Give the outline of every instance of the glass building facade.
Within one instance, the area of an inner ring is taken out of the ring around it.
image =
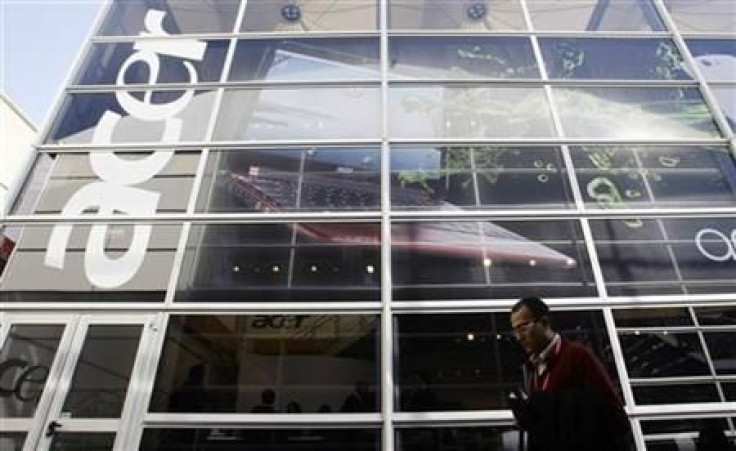
[[[732,1],[632,0],[119,0],[105,6],[37,146],[37,159],[11,213],[0,219],[2,234],[13,240],[1,277],[0,446],[3,450],[343,450],[516,450],[518,438],[504,394],[521,383],[523,356],[507,321],[509,309],[521,296],[538,295],[549,301],[557,329],[595,349],[621,390],[638,450],[691,450],[710,430],[736,439],[736,6]]]

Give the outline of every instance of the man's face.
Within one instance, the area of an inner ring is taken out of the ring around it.
[[[524,349],[527,354],[536,354],[542,351],[548,343],[550,332],[546,317],[541,319],[535,319],[533,315],[525,305],[517,311],[511,313],[511,325],[513,333]]]

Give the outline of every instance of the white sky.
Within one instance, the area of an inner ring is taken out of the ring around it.
[[[0,87],[40,130],[47,115],[61,89],[82,45],[89,33],[104,0],[0,0]]]

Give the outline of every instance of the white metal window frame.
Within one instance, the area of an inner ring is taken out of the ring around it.
[[[13,315],[31,311],[46,311],[45,316],[53,321],[73,309],[168,312],[159,314],[155,328],[163,332],[168,314],[191,312],[275,313],[289,311],[350,313],[360,311],[381,314],[382,410],[380,414],[322,416],[298,415],[277,420],[284,425],[315,425],[319,424],[383,426],[383,449],[393,451],[394,427],[405,425],[437,426],[458,425],[510,425],[511,417],[508,411],[472,412],[396,413],[393,406],[393,368],[392,317],[399,313],[485,311],[509,308],[515,300],[392,301],[390,221],[415,220],[508,218],[521,220],[530,218],[575,219],[582,224],[599,294],[597,297],[550,300],[552,308],[591,308],[603,311],[630,414],[634,420],[638,449],[645,449],[638,422],[649,419],[720,415],[736,410],[735,403],[635,406],[612,314],[612,307],[731,305],[736,294],[698,295],[607,296],[588,223],[588,219],[628,217],[736,217],[736,208],[592,211],[582,205],[579,187],[573,182],[576,207],[570,211],[476,211],[453,215],[436,212],[397,212],[390,209],[389,155],[391,146],[409,144],[460,144],[459,140],[401,140],[388,138],[387,96],[390,85],[456,84],[460,86],[472,83],[543,86],[548,100],[553,97],[552,86],[697,86],[717,123],[723,138],[703,140],[652,140],[564,139],[558,113],[552,113],[559,138],[540,140],[464,140],[463,144],[530,145],[554,145],[563,147],[569,178],[575,180],[567,147],[578,144],[666,144],[729,145],[732,153],[736,152],[736,139],[708,86],[722,83],[707,83],[692,62],[692,56],[661,0],[653,1],[669,32],[546,32],[533,30],[525,0],[521,2],[528,30],[492,33],[496,36],[530,37],[541,69],[545,63],[539,54],[538,38],[554,37],[635,38],[672,38],[696,77],[693,81],[627,81],[549,80],[544,73],[540,80],[425,80],[401,81],[388,79],[387,53],[389,36],[489,36],[452,30],[389,30],[387,24],[388,0],[380,0],[380,29],[374,32],[266,33],[214,33],[168,37],[163,39],[227,39],[231,41],[220,81],[196,86],[217,89],[217,97],[208,126],[207,137],[211,138],[220,103],[226,87],[329,86],[354,85],[357,81],[268,83],[226,82],[237,39],[345,37],[377,37],[380,42],[381,81],[365,80],[356,83],[381,86],[382,136],[369,140],[276,141],[264,142],[214,142],[182,143],[177,149],[203,149],[186,214],[158,215],[143,218],[31,216],[12,215],[3,221],[8,225],[36,224],[66,222],[124,222],[181,223],[183,228],[164,304],[104,303],[92,305],[71,302],[62,304],[20,303],[8,306]],[[286,222],[295,220],[338,220],[381,221],[382,254],[381,302],[245,303],[197,303],[182,305],[174,302],[174,292],[189,233],[193,224],[215,222]],[[210,149],[315,145],[380,145],[382,157],[381,187],[382,201],[380,210],[368,213],[284,214],[201,214],[193,211]],[[95,43],[131,42],[132,36],[92,36],[110,7],[109,2],[101,12],[67,79],[67,89],[60,92],[53,110],[58,113],[66,92],[114,91],[121,88],[77,86],[70,83],[89,47]],[[144,426],[159,427],[201,423],[201,416],[145,414],[146,396],[138,393],[134,411],[145,413]],[[146,346],[147,360],[139,380],[142,387],[152,385],[164,332]],[[72,153],[109,150],[106,146],[72,145],[53,145],[38,143],[37,152]],[[171,146],[158,143],[137,143],[111,146],[117,149],[143,152]],[[137,444],[143,425],[130,423],[124,444]],[[241,417],[225,416],[212,419],[212,424],[241,425]],[[687,37],[732,39],[736,36],[711,33],[687,33]],[[247,0],[241,3],[234,29],[239,30]],[[273,424],[274,418],[254,419],[254,424]],[[51,124],[47,124],[40,136],[45,136]]]

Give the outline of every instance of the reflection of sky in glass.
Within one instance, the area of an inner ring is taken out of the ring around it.
[[[699,0],[695,1],[685,0],[665,0],[664,2],[670,14],[674,20],[681,33],[696,32],[709,32],[732,33],[736,32],[736,4],[730,0]]]
[[[110,141],[112,143],[160,142],[166,126],[165,121],[144,121],[126,113],[119,105],[114,94],[108,93],[92,94],[72,94],[68,96],[46,140],[47,142],[73,144],[90,143],[103,115],[109,111],[122,116],[115,125]],[[182,120],[181,131],[178,136],[171,137],[171,141],[200,141],[205,139],[206,128],[212,110],[215,91],[196,91],[193,97],[175,117]],[[152,97],[152,104],[160,105],[173,102],[184,95],[184,91],[155,91]],[[131,96],[140,99],[144,94],[140,92],[130,92]]]
[[[306,80],[345,79],[377,79],[379,76],[377,64],[375,68],[357,66],[333,60],[329,60],[282,49],[277,49],[273,62],[264,78],[268,80],[280,81],[287,80]]]
[[[471,37],[392,37],[389,42],[390,61],[389,65],[390,77],[411,79],[420,78],[472,78],[477,77],[500,78],[539,78],[539,73],[530,42],[527,38]]]
[[[375,138],[379,132],[379,98],[377,89],[356,86],[344,88],[296,89],[235,90],[225,92],[219,116],[218,127],[214,138],[224,140],[257,139],[269,140],[302,139]]]
[[[707,82],[721,81],[730,82],[736,82],[736,40],[693,40],[686,41],[693,55],[695,64]],[[732,129],[736,130],[736,86],[720,86],[710,85],[711,90]]]
[[[640,79],[675,80],[691,78],[681,65],[683,59],[672,40],[656,39],[635,39],[617,38],[601,39],[579,38],[542,38],[540,44],[550,77],[568,79]]]
[[[573,137],[601,137],[627,139],[718,138],[719,133],[711,116],[698,91],[690,88],[628,88],[580,88],[570,89],[560,88],[555,90],[555,99],[558,104],[563,125],[567,135]]]
[[[527,4],[530,11],[532,21],[536,30],[596,31],[662,31],[664,27],[658,15],[654,6],[650,1],[624,0],[609,1],[605,0],[527,0]]]
[[[520,137],[548,137],[554,134],[549,109],[541,88],[493,88],[487,87],[457,88],[441,86],[392,88],[389,93],[389,121],[390,133],[396,137],[465,137],[472,138],[495,137],[501,138]]]

